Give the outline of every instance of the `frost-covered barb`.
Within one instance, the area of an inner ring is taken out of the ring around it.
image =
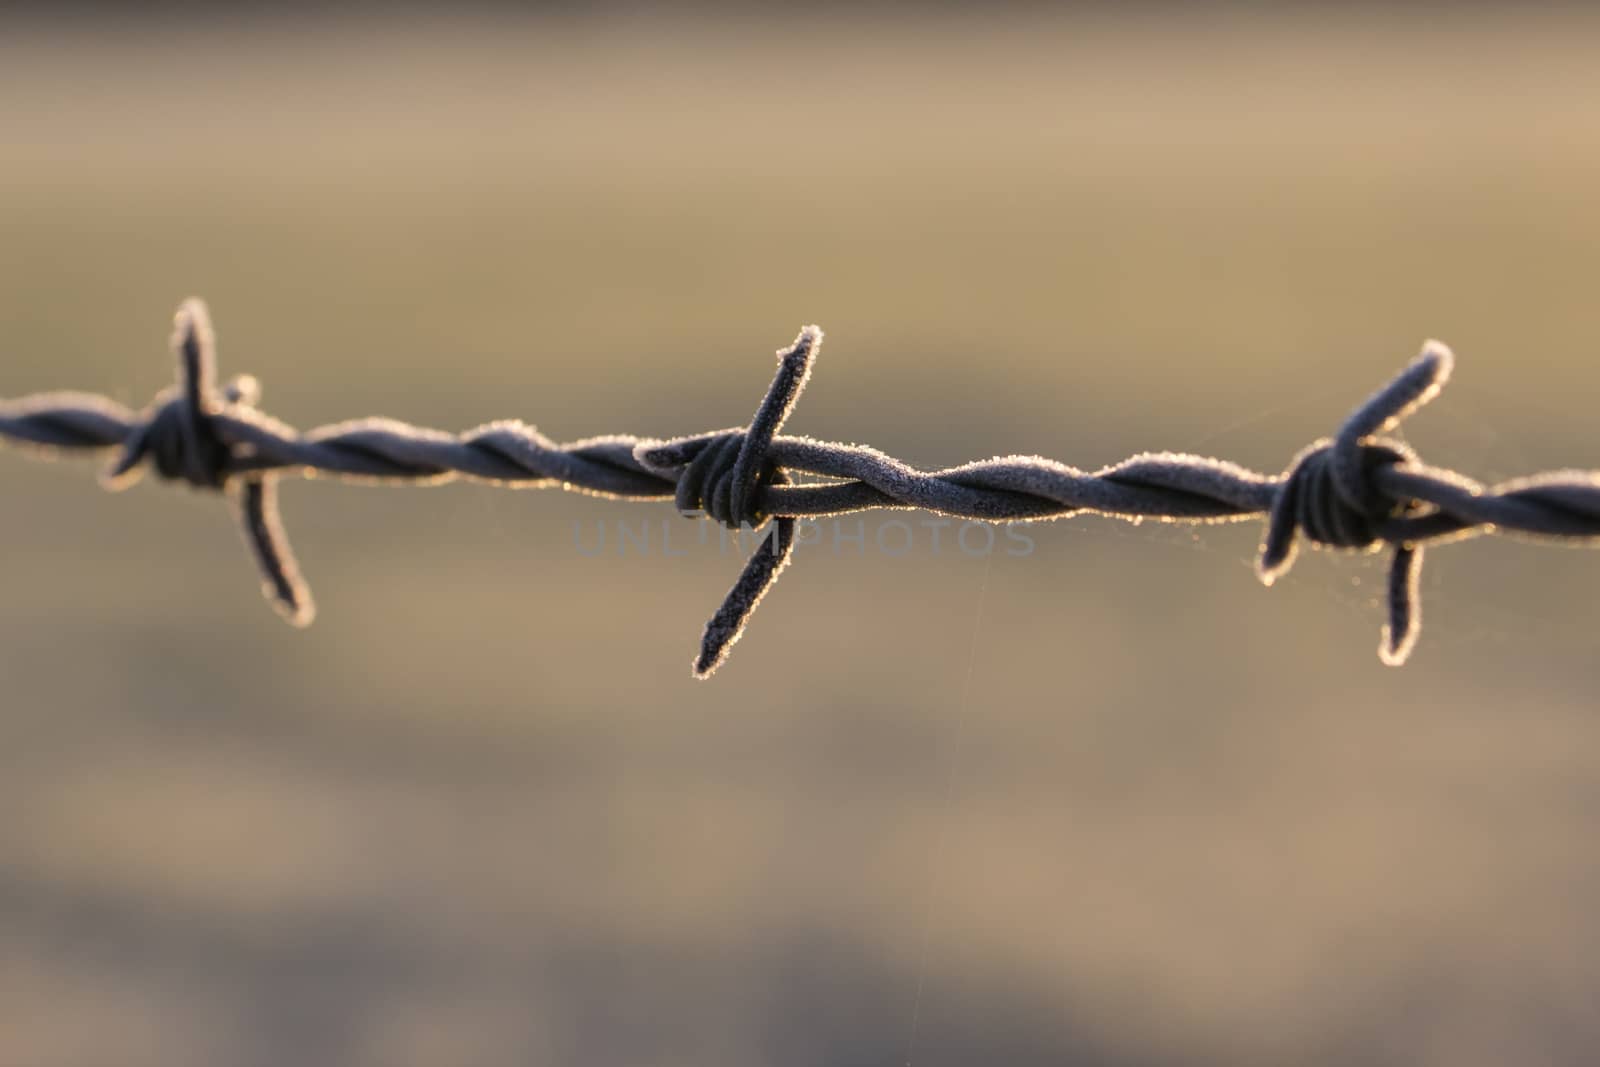
[[[102,396],[60,391],[0,403],[0,435],[42,451],[118,449],[102,480],[108,488],[123,488],[148,467],[164,479],[230,494],[272,603],[293,625],[308,625],[315,610],[279,520],[275,484],[282,473],[320,473],[360,482],[417,485],[459,479],[520,488],[556,487],[617,499],[672,499],[680,511],[738,529],[774,523],[705,629],[693,673],[706,678],[723,662],[759,602],[791,559],[797,519],[881,508],[920,508],[951,516],[995,522],[1033,522],[1089,512],[1123,519],[1199,523],[1267,518],[1256,571],[1268,585],[1292,565],[1298,540],[1349,550],[1393,550],[1380,655],[1389,665],[1405,662],[1419,633],[1418,580],[1425,546],[1495,531],[1562,543],[1594,543],[1600,536],[1600,473],[1575,469],[1538,474],[1486,487],[1452,471],[1426,466],[1408,445],[1390,436],[1400,421],[1440,393],[1454,361],[1447,346],[1429,340],[1418,358],[1348,416],[1335,435],[1303,449],[1280,476],[1261,474],[1221,459],[1167,452],[1145,453],[1090,473],[1038,456],[1006,456],[935,471],[921,471],[869,447],[778,434],[809,378],[823,336],[811,325],[778,354],[778,372],[749,425],[667,440],[611,435],[558,444],[521,421],[498,421],[456,435],[383,418],[360,419],[301,432],[257,410],[259,386],[248,376],[217,385],[214,335],[205,305],[193,298],[179,307],[172,344],[179,360],[179,380],[138,413]]]

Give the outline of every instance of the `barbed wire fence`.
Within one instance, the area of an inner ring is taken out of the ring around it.
[[[353,482],[426,486],[459,479],[514,488],[554,487],[614,499],[673,500],[679,512],[750,532],[768,524],[754,552],[705,629],[692,671],[708,678],[726,658],[762,598],[791,560],[797,520],[887,507],[923,509],[954,517],[1002,523],[1042,521],[1089,513],[1130,520],[1211,523],[1266,518],[1256,573],[1268,585],[1290,568],[1301,536],[1315,546],[1361,551],[1392,549],[1379,655],[1386,664],[1405,662],[1420,632],[1419,578],[1425,547],[1491,532],[1570,544],[1600,544],[1600,472],[1562,469],[1486,486],[1458,473],[1426,465],[1406,443],[1386,434],[1438,394],[1452,372],[1453,356],[1444,344],[1429,340],[1416,360],[1350,413],[1336,433],[1301,450],[1282,475],[1265,475],[1221,459],[1168,452],[1142,453],[1091,473],[1039,456],[1000,456],[938,471],[920,471],[871,447],[778,434],[810,377],[824,335],[809,325],[778,356],[778,371],[749,425],[665,440],[614,434],[558,444],[519,420],[496,421],[456,435],[375,416],[300,432],[259,410],[260,386],[248,374],[218,386],[214,331],[204,302],[190,298],[177,311],[172,344],[179,362],[178,380],[140,413],[101,395],[54,391],[0,403],[0,435],[49,457],[64,451],[119,450],[101,481],[109,490],[128,487],[148,466],[162,479],[230,495],[271,603],[295,626],[309,625],[316,610],[278,516],[277,482],[284,473],[328,474]]]

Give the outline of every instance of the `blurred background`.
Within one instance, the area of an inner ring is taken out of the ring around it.
[[[936,552],[918,513],[866,515],[866,547],[807,545],[714,681],[688,676],[699,631],[742,564],[663,505],[465,486],[407,490],[286,482],[284,513],[322,612],[305,633],[273,617],[221,500],[151,482],[117,498],[97,491],[90,462],[0,455],[0,1064],[799,1065],[1579,1064],[1599,1045],[1600,555],[1487,538],[1430,554],[1422,641],[1404,670],[1377,662],[1383,559],[1312,554],[1271,591],[1252,577],[1256,524],[1188,528],[1085,518],[1030,527],[1032,554]],[[1588,397],[1599,387],[1600,19],[1577,8],[1316,6],[922,9],[835,6],[813,13],[386,9],[201,16],[10,12],[0,23],[0,396],[81,387],[141,406],[173,376],[165,341],[180,298],[211,302],[225,372],[259,375],[267,411],[300,427],[376,413],[451,430],[517,417],[562,440],[611,431],[666,436],[746,422],[796,327],[820,322],[829,337],[792,432],[870,443],[922,467],[1027,452],[1091,468],[1148,448],[1204,452],[1275,472],[1436,336],[1456,348],[1457,379],[1406,431],[1426,459],[1484,480],[1600,462]],[[616,549],[617,523],[672,529],[678,556]],[[912,523],[913,550],[891,558],[873,540],[892,517]]]

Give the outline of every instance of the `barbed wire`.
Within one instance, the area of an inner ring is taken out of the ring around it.
[[[1201,523],[1267,519],[1256,572],[1269,585],[1291,567],[1300,536],[1316,546],[1354,550],[1393,549],[1379,656],[1393,666],[1407,660],[1420,630],[1418,583],[1425,546],[1493,532],[1564,543],[1600,542],[1600,472],[1563,469],[1484,486],[1458,473],[1425,465],[1405,442],[1384,435],[1439,393],[1454,365],[1444,344],[1429,340],[1417,358],[1349,415],[1333,437],[1320,439],[1299,453],[1282,475],[1269,476],[1221,459],[1168,452],[1143,453],[1091,473],[1039,456],[1000,456],[938,471],[920,471],[871,447],[778,435],[809,377],[824,335],[809,325],[779,355],[777,373],[750,425],[666,440],[614,434],[558,444],[521,421],[497,421],[455,435],[384,418],[359,419],[301,432],[259,411],[260,386],[248,375],[218,387],[214,333],[205,303],[193,298],[179,306],[172,343],[179,362],[178,380],[140,413],[94,393],[52,392],[0,403],[0,436],[50,453],[118,448],[101,481],[110,490],[131,485],[148,465],[163,479],[229,494],[262,575],[266,596],[290,623],[309,625],[315,608],[281,524],[275,489],[283,473],[331,474],[346,480],[384,484],[435,484],[458,479],[519,488],[555,487],[613,499],[672,499],[680,512],[740,529],[771,525],[704,631],[693,674],[708,678],[726,658],[759,602],[791,560],[797,519],[883,508],[917,508],[962,518],[1005,523],[1056,519],[1087,512],[1124,519]]]

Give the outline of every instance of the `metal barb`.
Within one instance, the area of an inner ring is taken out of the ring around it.
[[[757,483],[789,484],[787,473],[769,464],[768,457],[774,437],[787,419],[806,384],[822,339],[821,329],[807,325],[789,348],[777,352],[779,368],[749,427],[739,436],[725,438],[721,448],[706,453],[723,459],[733,456],[724,478],[711,471],[701,477],[721,488],[727,486],[725,501],[715,493],[710,513],[732,528],[757,527],[765,520],[758,507],[756,495]],[[692,673],[699,679],[708,679],[728,656],[753,612],[791,560],[797,521],[791,517],[776,517],[771,534],[759,543],[737,580],[706,627]],[[737,452],[730,446],[737,439]]]
[[[1336,434],[1301,451],[1283,474],[1272,477],[1217,458],[1163,452],[1141,454],[1093,472],[1036,456],[1006,456],[936,471],[921,471],[869,447],[779,435],[811,372],[823,334],[810,326],[779,357],[778,371],[750,425],[668,440],[611,435],[558,444],[522,422],[501,420],[456,435],[374,417],[301,432],[258,411],[255,379],[239,378],[217,391],[215,342],[205,304],[190,299],[178,311],[174,341],[180,379],[141,413],[92,394],[59,392],[0,402],[0,436],[49,455],[72,450],[120,450],[103,481],[112,489],[130,484],[147,465],[163,478],[230,493],[271,601],[290,622],[304,626],[315,611],[276,514],[276,478],[284,473],[326,473],[350,481],[419,485],[461,479],[508,487],[557,487],[615,499],[676,500],[680,510],[739,528],[773,522],[706,629],[693,673],[707,677],[724,661],[757,605],[792,557],[797,519],[881,508],[922,508],[954,517],[999,522],[1037,521],[1085,513],[1199,524],[1266,518],[1256,570],[1267,585],[1290,569],[1298,540],[1349,550],[1393,549],[1380,659],[1399,665],[1413,649],[1420,627],[1419,579],[1424,547],[1492,532],[1558,543],[1600,545],[1600,472],[1564,469],[1484,486],[1461,474],[1425,465],[1406,444],[1384,435],[1439,393],[1454,364],[1448,347],[1433,341],[1392,381],[1352,411]],[[796,473],[826,480],[797,485]]]
[[[262,589],[269,602],[291,625],[308,626],[315,616],[314,603],[284,531],[277,505],[276,471],[234,473],[235,453],[248,450],[224,440],[217,423],[223,413],[249,411],[260,398],[260,384],[248,374],[235,379],[219,394],[217,387],[216,341],[208,310],[202,299],[185,299],[175,315],[171,346],[177,358],[178,378],[176,385],[162,392],[124,439],[120,455],[102,476],[103,485],[116,491],[136,482],[148,457],[164,479],[185,481],[196,488],[225,491],[233,498],[236,517],[263,579]]]

